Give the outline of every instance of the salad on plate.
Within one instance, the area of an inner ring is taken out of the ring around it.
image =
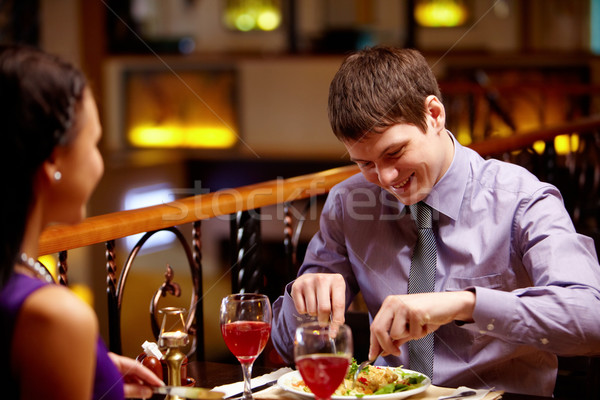
[[[403,392],[413,390],[423,386],[427,378],[425,375],[414,371],[405,370],[400,367],[381,367],[368,365],[358,375],[355,387],[353,387],[353,376],[359,366],[354,359],[342,383],[334,392],[333,396],[344,396],[359,397],[375,395],[383,395]],[[306,385],[302,379],[290,383],[296,389],[303,392],[310,393],[310,389]]]

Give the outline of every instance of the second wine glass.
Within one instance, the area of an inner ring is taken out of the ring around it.
[[[331,325],[325,325],[315,322],[301,325],[296,329],[294,345],[294,355],[296,366],[306,384],[318,400],[329,400],[331,396],[344,380],[352,357],[353,345],[351,330],[347,325],[341,325],[332,331]]]
[[[266,295],[249,293],[247,294],[235,294],[229,295],[222,299],[220,311],[220,317],[221,331],[225,342],[229,349],[241,364],[244,376],[244,389],[243,400],[249,400],[253,398],[251,392],[251,376],[253,363],[263,350],[267,343],[270,334],[272,315],[270,301]]]

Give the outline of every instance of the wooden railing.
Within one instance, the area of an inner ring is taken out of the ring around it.
[[[72,249],[140,233],[239,212],[324,194],[328,192],[335,184],[357,173],[357,166],[351,165],[316,173],[283,180],[275,180],[191,197],[155,206],[119,212],[88,218],[80,224],[71,226],[51,226],[42,233],[39,251],[41,255]]]
[[[355,165],[342,167],[283,180],[275,180],[191,197],[160,205],[90,217],[79,224],[70,226],[58,225],[47,228],[42,234],[39,251],[40,255],[49,254],[137,234],[214,217],[319,195],[326,193],[337,183],[359,172]],[[558,135],[569,134],[586,135],[600,131],[600,115],[561,125],[525,132],[518,132],[510,137],[493,139],[474,143],[469,146],[484,157],[491,157],[530,147],[537,141],[550,141]]]
[[[255,252],[260,239],[260,221],[252,217],[251,211],[278,204],[288,205],[297,200],[325,195],[337,183],[359,172],[357,166],[351,165],[293,178],[269,181],[185,198],[161,205],[91,217],[74,226],[51,226],[42,233],[39,254],[60,253],[59,271],[65,283],[67,271],[67,250],[103,243],[107,245],[107,289],[109,308],[109,345],[112,351],[120,352],[120,309],[126,279],[133,259],[148,236],[159,230],[170,230],[176,232],[178,226],[189,223],[193,224],[192,247],[184,245],[194,281],[193,303],[196,307],[188,322],[197,321],[189,331],[197,336],[196,355],[199,360],[204,358],[203,335],[201,242],[200,237],[201,221],[224,215],[234,215],[231,221],[232,291],[255,291],[265,284],[263,279],[259,279],[263,273],[256,264]],[[600,179],[600,135],[600,115],[562,125],[526,132],[519,132],[510,137],[475,143],[469,146],[485,157],[498,157],[530,167],[543,178],[556,178],[554,183],[565,193],[561,184],[566,173],[568,183],[578,182],[577,188],[586,193],[579,192],[567,202],[578,229],[594,236],[600,223],[596,210],[598,188]],[[115,240],[143,232],[148,233],[141,243],[133,249],[118,278],[114,252]],[[286,255],[289,259],[287,277],[294,275],[296,264],[292,214],[286,209],[282,232]],[[579,146],[577,150],[563,156],[555,154],[553,143],[555,136],[578,134]],[[160,294],[177,293],[177,286],[169,275],[155,296],[154,308]],[[540,140],[546,143],[543,153],[537,154],[531,147]],[[179,241],[185,241],[180,234]]]

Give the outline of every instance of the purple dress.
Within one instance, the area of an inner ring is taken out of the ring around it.
[[[47,284],[39,280],[16,272],[0,290],[0,341],[3,345],[0,348],[0,385],[3,389],[2,399],[16,399],[20,398],[18,381],[9,367],[10,363],[13,334],[18,313],[27,297],[32,293]],[[98,336],[97,347],[97,356],[93,395],[93,399],[112,400],[124,400],[123,383],[121,375],[108,356],[107,350],[101,338]]]

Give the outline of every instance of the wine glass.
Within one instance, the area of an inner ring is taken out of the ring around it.
[[[268,297],[264,295],[251,293],[245,294],[230,294],[221,300],[220,317],[221,331],[225,342],[229,349],[241,364],[244,378],[244,391],[242,400],[252,400],[251,383],[252,366],[255,360],[263,350],[267,343],[270,334],[272,316],[271,307]]]
[[[330,400],[331,396],[344,380],[352,358],[353,342],[350,328],[346,325],[339,325],[335,331],[330,324],[325,325],[317,322],[311,322],[299,326],[296,330],[294,344],[294,354],[296,366],[300,373],[305,383],[318,400]]]

